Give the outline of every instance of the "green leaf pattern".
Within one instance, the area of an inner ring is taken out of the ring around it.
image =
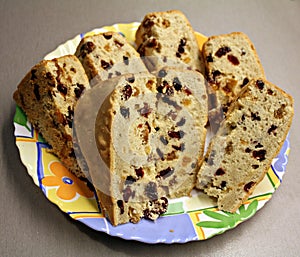
[[[19,125],[25,127],[30,133],[32,130],[32,128],[27,125],[29,124],[26,115],[20,107],[16,105],[16,110],[14,118],[14,123],[15,123]],[[43,138],[41,134],[38,134],[38,142],[46,143],[45,139]]]
[[[27,118],[25,114],[22,109],[18,106],[16,106],[16,112],[14,118],[14,122],[22,126],[27,127],[25,128],[29,131],[31,131],[31,129],[32,128],[28,127],[27,122]]]
[[[237,212],[233,213],[223,211],[221,212],[216,212],[209,210],[204,210],[203,213],[204,214],[208,217],[209,217],[215,220],[201,221],[199,222],[195,225],[205,228],[226,229],[234,228],[237,224],[249,218],[255,214],[257,210],[258,204],[258,200],[253,200],[248,206],[247,210],[244,205],[241,206]]]

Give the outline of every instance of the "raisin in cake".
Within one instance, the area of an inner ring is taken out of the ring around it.
[[[264,71],[254,46],[248,37],[248,36],[240,32],[233,32],[233,33],[208,37],[210,38],[204,43],[202,50],[206,71],[207,79],[215,93],[216,91],[217,102],[214,107],[221,107],[225,114],[230,104],[242,89],[251,79],[260,78],[264,78]]]
[[[204,65],[202,55],[200,50],[192,27],[183,13],[176,10],[171,11],[161,12],[155,12],[147,14],[144,18],[136,33],[136,43],[138,51],[141,56],[145,56],[145,62],[149,70],[157,70],[164,66],[172,66],[182,64],[182,63],[204,74]]]
[[[78,46],[75,54],[81,62],[90,80],[96,77],[101,80],[105,80],[117,76],[128,73],[146,72],[147,70],[136,50],[127,41],[124,36],[116,32],[106,32],[86,37],[82,39]]]
[[[284,92],[276,86],[263,79],[250,80],[238,96],[237,100],[233,102],[229,109],[226,117],[217,133],[211,141],[204,161],[198,175],[197,187],[209,195],[217,198],[219,209],[226,211],[233,212],[237,210],[253,191],[258,183],[262,180],[265,174],[270,167],[271,162],[279,152],[282,145],[286,137],[292,121],[293,113],[293,98]]]
[[[52,146],[52,150],[69,169],[78,177],[85,177],[77,164],[73,148],[72,131],[72,123],[75,105],[77,101],[85,89],[89,87],[89,82],[84,70],[79,60],[74,55],[68,55],[52,60],[44,60],[33,67],[20,83],[17,89],[14,93],[13,97],[17,104],[22,108],[33,127],[39,131],[47,142]]]
[[[199,72],[162,69],[157,75],[143,74],[122,76],[111,95],[105,100],[98,113],[95,129],[96,142],[101,156],[109,168],[108,172],[110,188],[105,192],[97,191],[103,209],[110,219],[113,225],[129,222],[137,222],[143,217],[154,220],[162,213],[166,211],[167,203],[167,197],[177,197],[188,195],[195,185],[196,179],[196,172],[203,157],[206,130],[205,125],[207,121],[207,97],[203,77]]]

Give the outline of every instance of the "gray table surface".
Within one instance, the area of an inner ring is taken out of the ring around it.
[[[300,183],[300,138],[298,132],[299,127],[300,73],[300,44],[300,1],[193,1],[189,0],[183,1],[168,0],[162,1],[123,1],[119,0],[101,1],[56,1],[38,0],[34,1],[0,0],[0,68],[1,102],[0,121],[1,125],[0,152],[0,256],[300,256],[300,209],[299,205]],[[289,161],[283,183],[270,201],[252,218],[234,229],[206,241],[169,245],[150,245],[111,237],[103,233],[97,232],[71,219],[46,199],[39,188],[34,185],[21,162],[14,141],[12,120],[15,110],[12,94],[18,84],[27,71],[58,45],[80,33],[106,25],[136,21],[140,21],[147,12],[169,9],[179,9],[185,12],[194,28],[205,35],[209,35],[239,31],[247,33],[254,43],[265,69],[268,79],[293,95],[295,102],[295,115],[290,134],[291,150]]]

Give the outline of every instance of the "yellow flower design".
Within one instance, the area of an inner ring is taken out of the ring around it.
[[[94,194],[87,186],[85,182],[79,179],[68,171],[68,169],[63,166],[60,162],[54,161],[49,166],[50,171],[55,175],[53,176],[47,176],[42,179],[42,184],[49,187],[58,187],[56,193],[58,197],[64,200],[70,200],[74,198],[78,194],[87,198],[90,198],[94,196]]]

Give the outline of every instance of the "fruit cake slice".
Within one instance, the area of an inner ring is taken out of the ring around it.
[[[229,109],[226,117],[218,131],[211,141],[205,158],[198,175],[197,187],[210,196],[216,197],[219,209],[226,211],[232,212],[236,211],[239,207],[249,196],[253,191],[258,183],[262,180],[265,174],[270,167],[272,161],[279,152],[291,125],[293,114],[293,98],[271,83],[263,79],[250,80],[232,104]]]
[[[201,51],[199,49],[197,41],[192,27],[186,17],[182,12],[175,10],[163,12],[155,12],[147,14],[144,18],[136,33],[136,43],[138,51],[142,57],[145,56],[145,62],[147,66],[151,71],[158,70],[164,66],[171,66],[183,64],[199,71],[204,74],[204,65]]]
[[[149,74],[129,75],[121,77],[111,95],[105,100],[100,109],[96,120],[95,133],[98,150],[109,169],[103,175],[108,181],[109,187],[105,190],[99,189],[98,193],[102,208],[114,225],[130,222],[137,222],[143,217],[151,219],[155,219],[162,213],[166,211],[167,203],[167,197],[177,197],[188,195],[195,185],[196,179],[196,171],[202,159],[206,132],[205,125],[207,121],[207,98],[203,75],[193,71],[181,71],[169,69],[163,69],[158,73],[157,77]]]
[[[207,41],[204,44],[202,48],[206,71],[206,77],[212,88],[216,92],[217,102],[214,107],[221,107],[225,115],[230,104],[236,97],[243,87],[248,84],[251,79],[259,78],[263,78],[265,77],[263,68],[253,44],[250,40],[247,35],[241,32],[233,32],[233,33],[214,36],[209,37]]]
[[[124,74],[131,73],[146,72],[147,69],[142,61],[141,62],[140,56],[134,48],[134,47],[130,45],[124,36],[116,32],[104,32],[96,35],[88,36],[83,38],[77,47],[75,55],[79,58],[90,80],[96,77],[100,80],[104,80]]]
[[[61,161],[78,177],[85,177],[76,161],[73,147],[72,132],[72,125],[74,110],[77,101],[85,89],[89,88],[89,81],[83,68],[79,60],[74,55],[69,55],[51,60],[44,60],[33,67],[27,75],[23,78],[13,96],[18,106],[22,108],[33,127],[39,131],[47,142],[52,146],[53,153],[58,156]]]
[[[157,173],[156,178],[160,186],[165,192],[168,197],[172,198],[190,195],[191,190],[195,187],[197,173],[196,172],[203,157],[206,135],[206,130],[205,126],[208,120],[207,113],[208,107],[207,100],[207,96],[204,78],[199,72],[168,68],[164,68],[156,73],[157,79],[157,83],[156,92],[157,90],[156,113],[153,125],[155,132],[155,136],[151,144],[154,158],[158,159],[155,164]]]

